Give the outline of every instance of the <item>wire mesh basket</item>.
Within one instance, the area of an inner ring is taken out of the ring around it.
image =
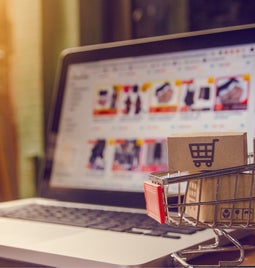
[[[212,245],[201,246],[197,249],[172,253],[172,257],[185,267],[191,267],[186,260],[187,254],[192,254],[197,251],[202,252],[222,251],[226,249],[219,246],[222,238],[229,240],[240,253],[238,260],[224,261],[220,261],[217,266],[235,266],[241,264],[244,260],[244,252],[245,248],[236,238],[232,236],[230,230],[243,229],[255,229],[255,217],[254,213],[255,205],[255,163],[250,164],[217,170],[196,172],[178,172],[174,173],[166,172],[153,173],[149,175],[149,181],[144,182],[144,190],[148,215],[163,224],[173,225],[179,227],[194,227],[211,228],[215,234],[215,241]]]

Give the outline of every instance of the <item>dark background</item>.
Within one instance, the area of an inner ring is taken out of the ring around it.
[[[211,0],[119,0],[96,0],[92,1],[80,0],[80,18],[81,26],[80,33],[82,45],[98,41],[107,42],[119,40],[153,36],[189,31],[193,31],[205,29],[252,23],[255,22],[255,0],[223,0],[219,1]],[[90,27],[101,13],[101,21],[97,25],[102,27],[102,33],[101,40],[89,40],[87,37],[87,31],[98,31],[97,28]],[[89,14],[95,14],[89,18],[87,11],[89,5],[91,9]]]

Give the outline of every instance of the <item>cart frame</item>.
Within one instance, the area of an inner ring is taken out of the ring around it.
[[[249,246],[243,246],[236,238],[231,235],[231,230],[244,229],[255,229],[255,219],[254,215],[255,201],[255,163],[210,171],[203,171],[194,173],[182,172],[170,173],[172,172],[163,172],[153,173],[149,175],[149,182],[144,182],[144,188],[147,210],[147,214],[156,220],[163,224],[173,225],[179,227],[191,227],[211,228],[215,235],[215,243],[205,246],[199,246],[198,249],[187,250],[171,253],[173,258],[185,267],[192,267],[187,261],[192,254],[196,253],[229,250],[225,247],[220,247],[220,242],[223,237],[230,241],[234,245],[235,249],[239,250],[240,255],[237,260],[227,261],[220,261],[217,266],[236,266],[242,263],[244,259],[244,249],[251,247]],[[229,197],[225,198],[220,195],[220,188],[221,182],[230,175],[233,177],[233,195]],[[224,219],[219,218],[219,211],[220,207],[226,204],[229,206],[231,212],[240,210],[240,204],[245,204],[246,208],[244,216],[246,216],[239,219],[240,215],[236,213],[226,214]],[[215,194],[213,199],[207,200],[202,200],[203,186],[206,180],[214,183],[215,187]],[[210,221],[205,221],[201,219],[202,207],[206,208],[209,206],[215,208],[213,216]],[[190,190],[190,184],[195,181],[199,186],[197,189],[197,199],[192,202],[186,198]],[[248,194],[241,196],[238,191],[238,184],[243,183],[248,190]],[[196,208],[196,215],[190,216],[187,212],[189,207]],[[176,203],[169,203],[171,197],[176,197]],[[248,179],[244,180],[242,174],[249,174]]]

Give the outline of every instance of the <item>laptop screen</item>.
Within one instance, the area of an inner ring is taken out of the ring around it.
[[[255,57],[255,28],[243,27],[244,29],[228,29],[190,34],[184,34],[94,46],[66,50],[62,57],[57,86],[57,97],[49,138],[50,151],[46,165],[47,191],[67,193],[78,192],[83,198],[99,192],[104,197],[104,204],[112,194],[110,204],[114,204],[114,193],[119,200],[118,204],[130,194],[133,198],[138,195],[140,201],[143,190],[143,183],[147,178],[149,172],[168,170],[167,148],[166,139],[170,134],[204,131],[248,131],[249,143],[249,150],[252,151],[252,138],[254,134],[254,119]]]

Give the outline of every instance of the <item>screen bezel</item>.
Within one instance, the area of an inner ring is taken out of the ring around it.
[[[167,53],[201,49],[255,43],[255,24],[247,25],[215,29],[211,30],[187,33],[147,38],[89,46],[73,48],[68,49],[63,51],[60,56],[58,71],[56,78],[55,96],[52,108],[52,112],[47,133],[47,141],[46,152],[41,174],[39,195],[43,197],[52,198],[65,201],[98,204],[114,206],[122,206],[136,208],[145,208],[144,192],[124,192],[80,189],[71,189],[51,187],[49,182],[52,168],[52,161],[59,124],[61,108],[64,94],[65,82],[68,66],[75,63],[88,62],[111,59]]]

